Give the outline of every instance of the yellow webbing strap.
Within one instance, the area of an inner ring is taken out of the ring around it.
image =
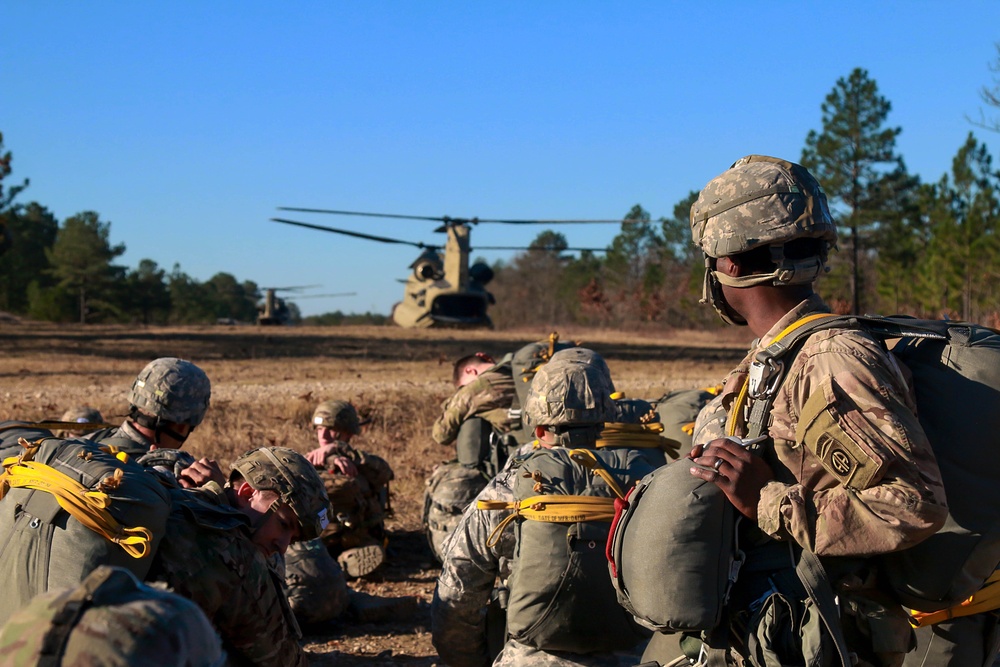
[[[133,558],[140,559],[149,555],[152,535],[147,528],[139,526],[131,528],[121,526],[107,510],[111,498],[102,490],[92,491],[52,467],[31,460],[35,449],[22,442],[27,451],[20,456],[3,459],[4,472],[0,476],[0,500],[4,497],[10,488],[28,488],[52,494],[60,506],[86,527],[119,546]],[[122,471],[118,468],[113,476],[101,481],[99,488],[115,489],[122,483]]]
[[[115,427],[115,424],[100,422],[93,423],[89,422],[77,422],[54,420],[45,420],[34,422],[18,422],[0,426],[0,431],[3,431],[18,428],[39,428],[49,430],[62,430],[91,431]]]
[[[726,426],[726,434],[729,436],[736,436],[739,420],[742,415],[748,392],[748,383],[745,379],[735,402],[729,413]],[[821,318],[835,317],[835,315],[827,313],[818,313],[804,317],[789,325],[772,340],[771,344],[778,342],[804,325]]]
[[[915,627],[923,627],[935,624],[951,619],[1000,609],[1000,571],[995,571],[987,580],[982,588],[960,604],[950,608],[933,612],[921,612],[914,610],[908,610],[910,617],[910,623]]]
[[[491,533],[487,541],[488,548],[495,546],[507,525],[517,517],[537,521],[557,523],[573,523],[585,521],[611,521],[615,515],[614,499],[607,497],[558,495],[538,495],[521,501],[477,500],[477,510],[514,510],[503,519]]]
[[[675,445],[674,441],[660,435],[664,429],[664,425],[660,423],[637,424],[629,423],[605,423],[595,445],[598,449],[620,447],[662,449],[666,450],[671,449],[671,445]]]

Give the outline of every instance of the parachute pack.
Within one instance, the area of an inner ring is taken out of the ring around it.
[[[607,576],[603,550],[614,513],[614,498],[664,462],[662,449],[653,447],[638,449],[620,446],[597,449],[567,449],[562,447],[536,450],[516,462],[518,472],[514,486],[514,507],[502,501],[479,501],[479,510],[514,509],[498,527],[493,539],[512,522],[517,534],[517,548],[508,585],[507,629],[511,639],[544,650],[582,653],[629,649],[647,635],[616,602],[614,590]]]
[[[910,548],[880,557],[882,569],[891,590],[905,606],[925,613],[961,603],[982,587],[1000,562],[1000,459],[996,456],[995,439],[1000,430],[1000,333],[971,323],[891,317],[821,315],[808,317],[790,326],[782,338],[758,354],[750,369],[750,382],[763,389],[748,420],[751,436],[764,429],[771,402],[793,355],[811,332],[834,328],[859,329],[882,341],[896,340],[891,353],[912,372],[919,421],[926,432],[941,471],[949,509],[947,522],[935,535]]]
[[[458,525],[466,508],[486,485],[488,480],[481,472],[474,468],[463,465],[455,460],[437,466],[426,483],[423,508],[422,521],[432,552],[439,562],[443,562],[445,542]]]
[[[75,586],[100,564],[124,567],[141,579],[147,574],[156,548],[164,532],[171,505],[168,493],[157,478],[124,454],[87,440],[64,440],[46,438],[31,442],[21,437],[21,454],[4,458],[0,484],[0,574],[3,578],[6,604],[0,608],[0,622],[36,595],[49,589]]]

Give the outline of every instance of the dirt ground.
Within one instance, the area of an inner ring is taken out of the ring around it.
[[[382,623],[359,624],[346,621],[306,629],[304,644],[315,665],[434,665],[436,658],[429,636],[429,605],[438,571],[421,531],[420,520],[424,482],[435,465],[452,458],[453,453],[431,442],[429,432],[441,401],[450,395],[451,361],[470,352],[485,351],[497,357],[548,335],[549,331],[412,331],[393,327],[271,328],[210,326],[177,328],[79,327],[0,322],[0,406],[0,419],[54,419],[72,405],[90,405],[101,410],[107,421],[118,424],[126,413],[126,394],[136,374],[151,358],[174,355],[199,363],[212,379],[212,408],[185,447],[196,455],[213,457],[225,466],[245,450],[264,445],[288,446],[305,453],[315,444],[308,423],[314,406],[323,399],[349,399],[371,423],[352,444],[388,459],[397,474],[391,488],[395,515],[389,522],[388,563],[373,576],[350,584],[355,590],[382,597],[414,596],[417,611]],[[716,384],[741,357],[747,343],[735,331],[650,333],[561,330],[562,340],[577,340],[606,356],[618,389],[633,397],[655,399],[668,391]]]

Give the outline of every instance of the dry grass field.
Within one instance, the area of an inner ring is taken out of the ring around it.
[[[354,626],[344,623],[308,631],[306,644],[315,664],[362,665],[435,664],[427,626],[427,607],[437,574],[419,531],[424,481],[434,466],[454,454],[430,441],[429,432],[441,401],[451,394],[451,362],[462,355],[481,350],[498,356],[546,336],[548,331],[412,331],[392,327],[272,328],[210,326],[175,328],[88,327],[4,323],[0,325],[0,397],[3,407],[0,419],[57,419],[67,407],[84,404],[98,408],[109,422],[120,422],[127,408],[125,397],[134,375],[151,359],[165,355],[190,359],[205,369],[212,381],[212,405],[205,420],[185,446],[196,455],[216,458],[224,467],[245,450],[265,445],[288,446],[304,453],[315,444],[308,420],[316,403],[325,399],[350,399],[362,415],[373,420],[352,444],[386,458],[394,467],[389,565],[370,581],[352,582],[354,588],[379,596],[415,595],[420,603],[415,618],[379,625]],[[618,388],[631,397],[655,398],[671,390],[715,384],[740,359],[748,341],[731,329],[720,333],[678,332],[648,334],[607,331],[560,330],[562,340],[577,340],[605,355]]]

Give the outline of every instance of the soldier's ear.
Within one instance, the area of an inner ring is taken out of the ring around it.
[[[251,485],[245,481],[241,481],[234,488],[234,490],[238,499],[242,501],[249,502],[256,490]]]

